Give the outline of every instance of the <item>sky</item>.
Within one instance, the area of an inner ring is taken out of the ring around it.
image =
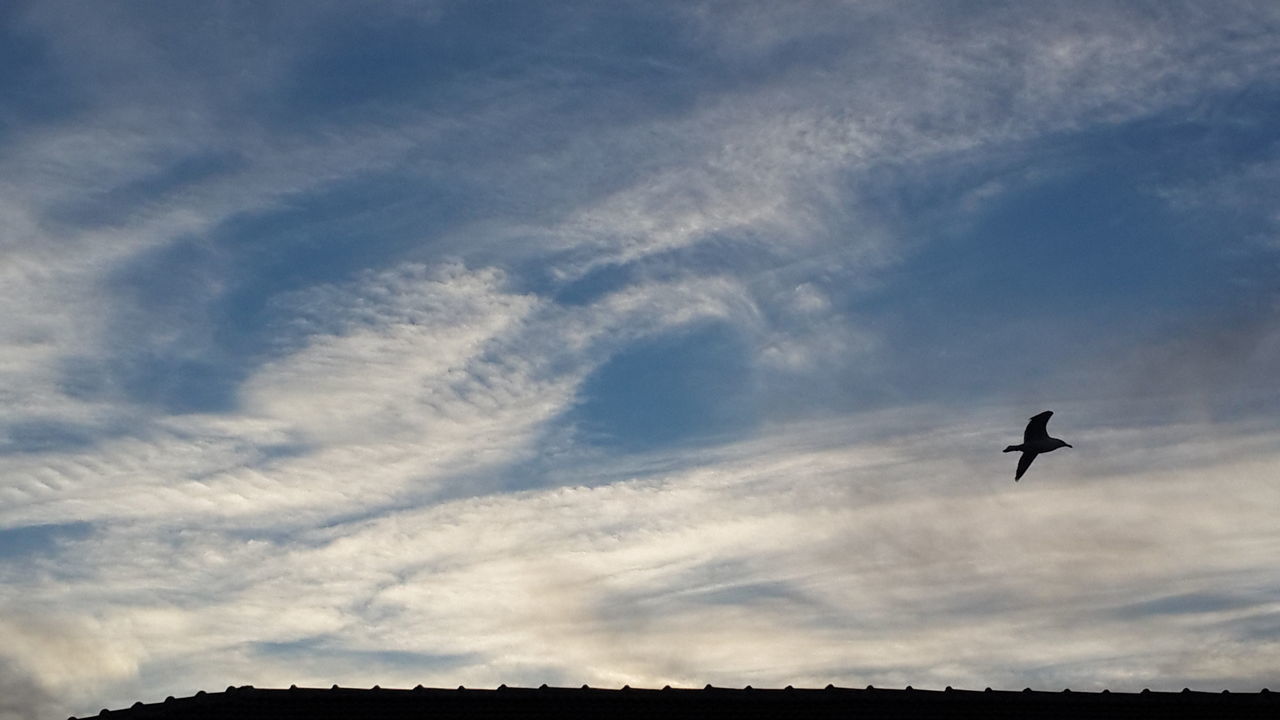
[[[1273,2],[383,2],[40,2],[0,3],[0,719],[75,716],[229,686],[797,686],[1254,690],[1280,684],[1280,144],[1280,5]],[[1040,458],[1016,485],[1012,453],[1028,417],[1051,408],[1050,433],[1074,445]]]

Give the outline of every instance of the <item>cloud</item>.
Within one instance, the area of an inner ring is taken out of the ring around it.
[[[502,280],[490,271],[472,275],[458,269],[444,269],[437,277],[426,276],[424,268],[407,268],[402,272],[361,282],[358,295],[315,301],[319,307],[308,308],[308,315],[321,323],[337,324],[336,331],[311,333],[307,346],[264,368],[243,387],[247,412],[288,421],[308,443],[409,437],[434,444],[460,403],[480,407],[487,421],[517,435],[523,423],[494,413],[518,407],[515,399],[529,391],[523,386],[534,380],[520,375],[519,358],[486,360],[487,345],[525,319],[537,307],[535,298],[503,293],[496,286]],[[439,423],[423,429],[414,419]]]
[[[343,547],[378,546],[392,564],[412,547],[421,570],[378,596],[395,618],[366,643],[408,649],[421,637],[439,652],[441,639],[426,632],[427,627],[452,627],[445,649],[468,647],[535,666],[555,662],[599,672],[587,680],[696,683],[728,677],[765,684],[831,679],[843,662],[861,668],[862,676],[889,684],[926,676],[940,684],[972,684],[985,675],[1010,673],[995,665],[1012,662],[1025,669],[1008,675],[1011,682],[1047,662],[1109,660],[1124,653],[1135,672],[1161,649],[1113,642],[1107,633],[1120,632],[1137,642],[1138,633],[1101,620],[1111,606],[1161,585],[1167,590],[1219,583],[1223,573],[1251,573],[1263,556],[1239,557],[1240,545],[1265,530],[1264,514],[1240,515],[1229,498],[1210,510],[1197,490],[1205,478],[1196,471],[1111,483],[1110,511],[1102,513],[1092,489],[1065,480],[1014,499],[995,490],[1006,484],[965,487],[963,478],[977,476],[955,460],[885,455],[867,447],[793,453],[738,454],[735,461],[591,489],[573,488],[399,514],[344,535]],[[1240,482],[1228,494],[1257,492],[1267,459],[1217,471]],[[934,661],[954,654],[967,658],[967,669],[938,670]],[[1064,649],[1049,640],[1062,632],[1091,638]],[[1006,629],[1011,622],[1044,641],[1024,644]],[[1123,674],[1092,676],[1094,683],[1125,684]],[[555,647],[554,654],[529,656],[530,648]],[[493,633],[490,618],[504,618],[503,632]],[[815,658],[809,668],[788,665],[798,658]],[[761,628],[762,635],[741,632],[743,627]],[[1267,613],[1265,603],[1244,614]],[[885,656],[904,667],[883,667]]]
[[[774,267],[824,257],[833,281],[856,285],[911,246],[877,204],[839,190],[849,176],[881,177],[886,166],[931,164],[962,154],[999,155],[1012,145],[1086,124],[1111,123],[1175,106],[1218,82],[1246,83],[1265,71],[1267,11],[1242,6],[1210,23],[1187,22],[1188,9],[1111,10],[1083,16],[1091,32],[1065,32],[1055,18],[1019,12],[1003,16],[999,32],[978,21],[955,24],[948,17],[909,22],[882,7],[777,11],[757,6],[723,15],[692,13],[726,59],[773,58],[781,70],[725,92],[707,84],[705,98],[682,113],[653,117],[640,124],[589,124],[589,131],[544,147],[517,148],[515,166],[507,154],[446,161],[448,176],[483,182],[501,162],[524,185],[504,184],[513,193],[496,220],[451,230],[448,238],[466,236],[501,266],[532,254],[565,281],[616,263],[632,264],[706,243]],[[161,99],[153,96],[102,109],[92,121],[45,130],[11,149],[12,186],[23,203],[10,212],[23,230],[5,305],[14,309],[7,332],[14,406],[41,409],[37,419],[104,424],[122,409],[118,399],[94,406],[67,399],[59,367],[93,367],[104,354],[128,365],[147,354],[188,358],[169,373],[218,357],[217,341],[188,319],[234,291],[234,280],[213,272],[185,290],[186,313],[167,316],[161,302],[140,303],[105,283],[147,251],[319,192],[338,181],[381,173],[421,180],[422,160],[467,137],[456,124],[401,106],[377,129],[336,126],[328,134],[241,123],[225,128],[201,118],[237,110],[240,96],[191,90],[177,96],[203,112],[158,116],[136,111]],[[179,87],[186,83],[157,69],[184,64],[154,61],[182,51],[163,42],[165,24],[183,19],[122,16],[77,23],[78,32],[106,25],[147,39],[128,52],[97,41],[68,44],[98,54],[101,72],[118,75],[141,68],[161,76],[152,86]],[[874,338],[846,326],[767,342],[773,365],[798,367]],[[544,114],[560,95],[523,92],[501,107],[478,101],[467,109],[483,127],[512,128]],[[69,228],[55,245],[40,223],[87,199],[110,197],[124,226]],[[866,36],[867,44],[824,45],[826,73],[808,72],[810,64],[778,55],[799,37],[829,37],[836,28]],[[169,194],[138,191],[197,156],[235,158],[225,169],[178,184]],[[248,96],[257,83],[283,83],[291,62],[313,50],[294,35],[259,72],[234,88]],[[196,41],[211,43],[196,87],[227,80],[227,58],[253,56],[257,48],[234,49],[197,34]],[[589,167],[612,167],[613,192],[590,191],[571,177]],[[911,73],[860,71],[879,53],[903,60]],[[1249,41],[1215,45],[1211,39],[1240,30]],[[519,250],[493,246],[510,235],[525,235]],[[56,15],[32,13],[32,27],[58,22]],[[323,24],[331,10],[319,9],[301,25]],[[528,211],[547,201],[561,216]],[[598,162],[606,148],[617,162]],[[209,107],[210,97],[236,100]],[[1001,62],[1001,58],[1029,58],[1031,63]],[[863,23],[879,33],[853,31]]]
[[[53,715],[60,710],[52,694],[29,677],[16,670],[7,663],[0,663],[0,720],[32,720]]]
[[[1097,452],[1052,458],[1029,483],[1013,488],[1004,456],[964,448],[999,444],[999,428],[934,425],[918,435],[901,435],[892,426],[917,420],[886,414],[865,424],[796,426],[741,445],[686,452],[674,466],[646,471],[618,466],[624,480],[453,499],[278,536],[231,529],[169,529],[148,523],[103,525],[89,542],[71,544],[7,604],[20,615],[50,603],[67,615],[59,625],[25,623],[30,643],[9,646],[25,666],[39,668],[41,682],[86,702],[74,683],[116,687],[98,702],[127,704],[131,693],[172,694],[266,677],[283,684],[378,681],[364,659],[374,652],[384,685],[395,680],[476,685],[551,680],[609,685],[733,683],[822,685],[828,682],[1009,687],[1062,682],[1076,689],[1163,687],[1173,678],[1193,687],[1251,689],[1279,659],[1257,629],[1276,619],[1269,598],[1276,582],[1264,539],[1274,532],[1265,498],[1278,452],[1273,434],[1239,428],[1230,441],[1194,443],[1203,426],[1164,427],[1162,434],[1180,455],[1167,466],[1148,467],[1149,450],[1113,429],[1072,432],[1074,444]],[[56,635],[110,653],[99,669],[61,664]],[[327,649],[298,667],[281,649],[298,643]],[[582,469],[583,478],[609,478],[607,458]]]
[[[573,407],[576,388],[613,348],[668,328],[751,311],[732,282],[657,283],[611,293],[594,306],[565,310],[505,289],[501,272],[449,266],[432,269],[412,265],[368,275],[347,285],[318,287],[279,302],[284,323],[279,354],[242,385],[238,412],[212,416],[190,415],[156,420],[126,436],[102,440],[78,452],[29,453],[5,457],[7,506],[1,520],[8,526],[54,522],[163,517],[175,525],[216,516],[252,522],[280,522],[279,511],[292,510],[292,524],[354,514],[440,492],[485,468],[492,471],[532,454],[551,421]]]
[[[20,608],[4,599],[5,614],[0,629],[6,639],[5,650],[0,660],[0,717],[17,720],[45,717],[54,712],[65,712],[73,698],[82,699],[104,690],[108,683],[133,677],[138,669],[136,657],[137,640],[123,637],[114,638],[114,644],[102,644],[101,624],[87,616],[52,614],[34,607]]]

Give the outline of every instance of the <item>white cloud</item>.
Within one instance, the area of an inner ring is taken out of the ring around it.
[[[54,716],[60,711],[61,707],[50,692],[28,675],[0,660],[0,720],[34,720],[38,718]]]
[[[795,38],[868,24],[882,34],[838,49],[822,73],[785,68],[752,87],[711,95],[686,116],[597,131],[563,153],[618,151],[617,161],[646,168],[626,187],[573,210],[561,221],[539,226],[517,216],[504,221],[542,235],[541,251],[570,253],[555,270],[570,279],[603,264],[628,262],[715,239],[733,247],[772,253],[781,262],[795,262],[825,245],[848,275],[864,275],[900,251],[889,220],[871,204],[833,190],[843,174],[875,174],[878,168],[973,150],[999,154],[1011,143],[1094,122],[1111,122],[1178,105],[1199,91],[1264,75],[1274,54],[1260,29],[1274,23],[1274,13],[1257,6],[1206,15],[1192,9],[1100,10],[1077,17],[1069,33],[1057,17],[1021,12],[1005,13],[1002,24],[902,17],[878,7],[780,9],[757,6],[703,17],[708,38],[739,59],[766,57]],[[326,183],[406,162],[411,150],[435,147],[452,126],[399,112],[391,129],[323,134],[239,125],[224,130],[202,113],[152,114],[137,109],[162,100],[144,93],[135,104],[103,108],[90,123],[44,129],[7,150],[7,219],[6,307],[13,310],[4,326],[6,391],[13,407],[39,408],[42,416],[76,418],[108,414],[109,408],[86,409],[58,390],[58,362],[70,356],[93,357],[108,347],[126,347],[160,331],[145,318],[123,338],[110,320],[126,311],[101,285],[105,277],[142,251],[209,228],[230,217],[271,207]],[[162,171],[173,160],[197,152],[225,152],[247,166],[132,210],[124,226],[60,231],[55,235],[40,227],[40,214],[76,197],[92,197]],[[182,87],[153,57],[168,51],[158,37],[134,29],[149,39],[121,52],[116,43],[66,42],[101,54],[102,72],[147,69],[167,88]],[[775,365],[800,366],[833,335],[821,332],[805,343],[764,342]],[[468,112],[493,122],[543,107],[525,99],[502,109],[476,104]],[[252,81],[268,83],[290,65],[295,47],[285,43]],[[82,34],[134,22],[108,13],[105,18],[75,25]],[[183,92],[178,103],[203,108],[209,96]],[[54,14],[28,16],[33,27],[60,22]],[[1228,46],[1211,41],[1233,31],[1240,37]],[[535,155],[528,162],[539,168],[547,159]],[[580,168],[581,162],[565,161],[561,169]],[[885,72],[889,60],[902,71]]]
[[[11,656],[48,686],[85,698],[75,683],[119,684],[121,705],[131,692],[167,693],[238,682],[261,666],[280,682],[352,682],[370,675],[360,653],[401,652],[407,660],[382,675],[447,684],[491,685],[552,679],[601,685],[855,683],[976,686],[1062,683],[1077,689],[1163,687],[1170,678],[1198,687],[1248,689],[1280,662],[1275,646],[1248,633],[1249,623],[1273,622],[1279,609],[1268,599],[1275,586],[1270,472],[1280,456],[1273,434],[1246,434],[1226,443],[1189,443],[1204,427],[1165,428],[1173,446],[1184,448],[1176,468],[1141,469],[1153,449],[1124,438],[1103,446],[1111,431],[1073,435],[1077,447],[1105,448],[1131,469],[1097,470],[1097,452],[1047,456],[1020,485],[1012,484],[1006,455],[974,450],[976,438],[999,444],[987,424],[976,435],[938,424],[920,435],[902,436],[876,426],[913,422],[889,415],[863,425],[796,427],[746,444],[686,455],[676,468],[597,486],[570,486],[454,500],[269,540],[211,529],[157,532],[151,524],[105,526],[5,603],[21,614],[43,604],[61,607],[66,636],[113,652],[97,669],[59,665],[58,644],[39,641],[54,625],[28,624],[31,643],[10,646]],[[339,650],[292,676],[260,644],[302,642]],[[442,666],[414,665],[416,657],[458,657]]]
[[[0,523],[9,525],[134,518],[164,519],[174,525],[215,517],[251,523],[298,524],[354,514],[442,491],[445,483],[533,455],[550,421],[573,406],[578,385],[618,346],[671,327],[752,312],[735,282],[714,280],[637,285],[606,296],[594,305],[568,310],[505,289],[501,272],[450,265],[432,269],[408,265],[338,286],[321,286],[280,303],[280,313],[291,321],[284,352],[243,383],[238,412],[215,416],[185,416],[153,420],[129,435],[100,441],[88,449],[12,455],[0,458],[4,471],[0,489],[7,500]]]
[[[506,415],[528,401],[529,385],[538,381],[521,373],[521,359],[486,358],[496,337],[512,333],[514,325],[525,321],[538,305],[534,297],[501,292],[501,277],[491,271],[469,274],[460,268],[446,269],[434,277],[421,268],[407,268],[361,282],[356,294],[325,301],[308,313],[340,328],[332,333],[311,335],[306,347],[264,367],[243,388],[244,405],[248,413],[281,419],[297,429],[305,441],[323,443],[399,439],[411,439],[434,447],[453,421],[463,426],[483,420],[519,436],[524,423]],[[469,418],[452,418],[460,404],[470,408]]]

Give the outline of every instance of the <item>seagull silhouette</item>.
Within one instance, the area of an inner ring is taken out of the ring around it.
[[[1015,477],[1015,483],[1022,477],[1038,454],[1050,452],[1061,447],[1073,447],[1060,439],[1050,437],[1047,432],[1047,423],[1053,415],[1053,411],[1044,411],[1030,418],[1024,433],[1024,442],[1019,445],[1011,445],[1006,447],[1003,452],[1022,451],[1018,464]]]

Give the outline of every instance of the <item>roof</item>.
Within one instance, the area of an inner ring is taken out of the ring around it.
[[[556,718],[575,717],[620,718],[885,718],[1140,718],[1280,718],[1280,694],[1265,689],[1258,693],[1160,692],[1120,693],[1100,692],[992,691],[889,689],[872,688],[778,689],[729,688],[677,689],[644,689],[552,688],[545,685],[539,688],[455,689],[308,688],[260,689],[247,686],[149,704],[136,703],[129,709],[100,712],[101,720],[194,719],[207,718],[329,720],[378,717],[393,720],[404,718]]]

